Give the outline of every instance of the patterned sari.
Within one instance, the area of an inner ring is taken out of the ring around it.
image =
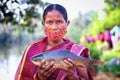
[[[23,55],[17,70],[15,76],[14,80],[33,80],[33,78],[34,74],[38,72],[39,68],[30,61],[30,57],[32,56],[46,51],[46,49],[47,43],[48,45],[47,38],[46,36],[45,38],[44,38],[33,43],[28,46],[25,51]],[[89,52],[87,48],[83,46],[76,44],[68,39],[66,39],[64,38],[65,43],[63,44],[58,45],[48,50],[47,51],[57,50],[60,49],[65,50],[69,50],[77,55],[85,57],[90,58]],[[65,78],[65,74],[64,72],[60,70],[56,70],[55,72],[50,75],[52,76],[50,76],[46,79],[44,80],[67,80],[66,76]],[[93,80],[91,75],[88,71],[89,80]],[[81,78],[79,75],[80,80],[81,80]],[[77,73],[74,74],[78,75]]]

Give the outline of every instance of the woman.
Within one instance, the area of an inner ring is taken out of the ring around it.
[[[62,37],[67,33],[67,28],[70,22],[68,19],[66,9],[62,6],[58,4],[51,4],[44,10],[43,17],[43,21],[42,23],[44,27],[44,32],[46,35],[46,37],[42,38],[43,39],[37,41],[30,45],[28,47],[25,51],[25,52],[20,63],[15,76],[15,80],[81,80],[82,78],[86,80],[93,80],[91,75],[84,66],[75,67],[74,61],[68,58],[69,59],[64,60],[65,63],[70,66],[67,70],[67,68],[61,69],[57,69],[56,65],[52,62],[47,65],[45,65],[45,60],[42,61],[39,66],[37,66],[31,63],[32,62],[28,59],[32,56],[36,54],[41,53],[47,51],[57,50],[60,49],[69,50],[77,55],[82,56],[89,58],[90,58],[90,55],[88,49],[83,46],[76,44],[70,40]]]

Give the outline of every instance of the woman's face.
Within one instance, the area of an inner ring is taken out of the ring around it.
[[[52,40],[60,40],[62,38],[64,38],[62,37],[66,34],[67,30],[67,27],[69,23],[69,21],[66,22],[63,16],[60,12],[56,10],[51,10],[53,11],[50,11],[46,14],[45,19],[45,21],[43,23],[45,29],[45,33],[49,39],[50,38]]]

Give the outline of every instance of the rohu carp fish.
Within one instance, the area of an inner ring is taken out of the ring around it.
[[[103,62],[99,60],[93,60],[89,58],[81,57],[83,56],[78,56],[75,54],[67,50],[52,50],[54,51],[49,51],[45,52],[35,55],[30,58],[31,62],[36,65],[39,65],[40,61],[44,60],[42,59],[46,60],[46,64],[51,63],[49,62],[54,61],[58,68],[66,67],[70,67],[63,61],[68,58],[69,58],[73,60],[75,62],[76,66],[78,66],[82,65],[83,67],[83,65],[87,67],[89,69],[87,70],[92,70],[94,64],[95,65],[99,65],[103,64]]]

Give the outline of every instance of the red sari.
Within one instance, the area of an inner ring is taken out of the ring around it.
[[[42,39],[37,41],[32,44],[28,46],[23,55],[20,63],[16,72],[14,80],[33,80],[33,78],[34,74],[38,71],[38,67],[32,63],[31,64],[30,57],[36,54],[41,53],[45,51],[46,51],[46,47],[48,43],[47,41],[47,37],[46,37]],[[71,41],[67,39],[64,39],[65,43],[63,44],[58,45],[54,47],[51,49],[49,49],[49,51],[54,50],[60,49],[69,50],[77,55],[83,56],[88,58],[90,57],[88,49],[83,46],[78,45]],[[63,71],[59,70],[56,70],[51,76],[46,79],[47,80],[67,80]],[[93,80],[91,75],[89,74],[88,74],[89,76],[89,80]]]

